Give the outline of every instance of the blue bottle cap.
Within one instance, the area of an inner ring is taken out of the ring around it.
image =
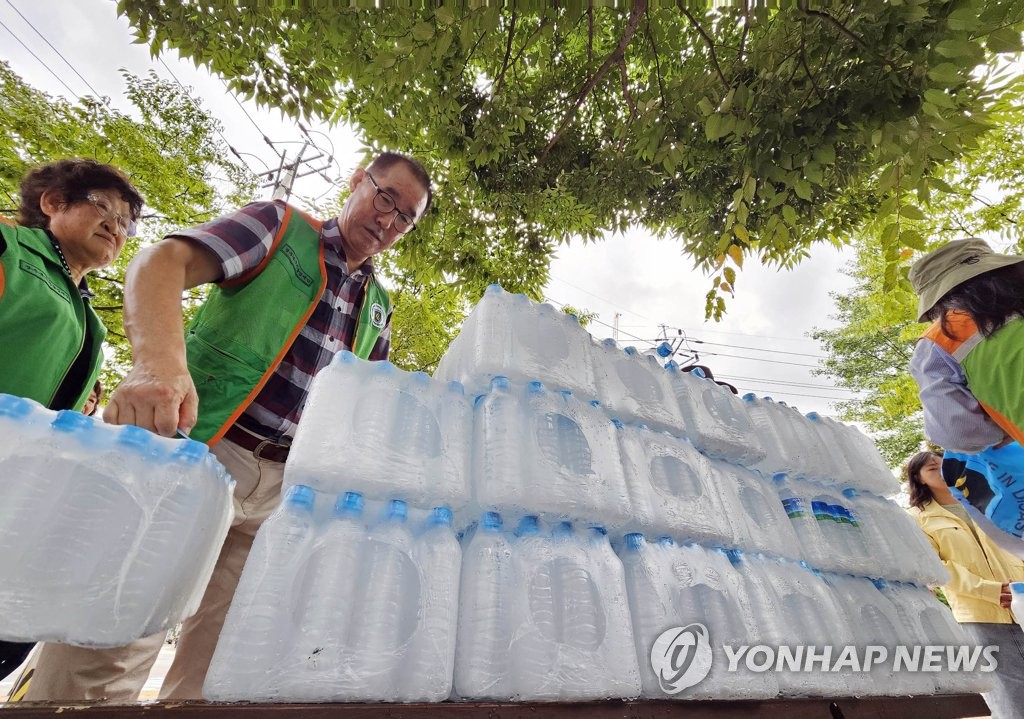
[[[132,425],[125,425],[118,434],[117,443],[140,451],[144,450],[152,444],[152,434],[143,428]]]
[[[624,350],[625,354],[632,357],[638,354],[637,349],[632,346],[627,346]]]
[[[842,490],[843,496],[849,499],[853,499],[858,498],[859,494],[857,490],[853,488],[846,488]]]
[[[602,526],[598,525],[590,525],[589,530],[596,536],[600,536],[602,537],[607,536],[608,533],[606,528]]]
[[[544,392],[544,385],[539,381],[535,380],[530,382],[529,382],[527,386],[528,392],[535,394],[539,394]]]
[[[539,526],[538,517],[534,515],[526,515],[521,518],[516,531],[517,536],[529,536],[536,535],[539,531]]]
[[[620,420],[616,418],[612,418],[611,421],[614,426],[619,429],[623,429],[624,425]]]
[[[813,411],[805,415],[808,419],[814,422],[821,422],[821,416],[817,412]]]
[[[752,403],[756,402],[757,398],[756,394],[751,392],[743,395],[742,397],[743,401],[748,403]]]
[[[389,506],[388,518],[402,522],[406,520],[408,513],[407,503],[405,501],[398,499],[394,499],[390,501]]]
[[[430,519],[430,524],[433,525],[451,526],[453,517],[452,512],[448,507],[441,506],[433,508]]]
[[[0,394],[0,416],[9,417],[13,419],[20,419],[30,414],[33,408],[33,402],[24,398],[6,394]]]
[[[679,366],[677,362],[673,360],[668,361],[664,367],[669,370],[678,370]]]
[[[662,546],[675,546],[675,543],[672,537],[668,535],[663,535],[657,538],[657,543]]]
[[[671,345],[667,342],[662,342],[656,347],[656,352],[660,357],[665,358],[669,357],[672,353],[672,349]]]
[[[640,550],[645,544],[645,540],[643,534],[639,533],[627,533],[624,538],[626,547],[631,550]]]
[[[554,536],[560,536],[571,535],[573,532],[573,527],[571,521],[560,521],[553,527],[552,534]]]
[[[459,394],[461,396],[465,396],[465,390],[464,385],[460,382],[452,380],[448,384],[448,391]]]
[[[703,379],[706,379],[707,377],[705,373],[701,368],[698,367],[694,369],[689,373],[694,375]]]
[[[492,378],[491,383],[491,390],[502,390],[506,391],[510,389],[511,384],[508,377],[499,375]]]
[[[504,293],[503,288],[497,283],[490,283],[485,290],[485,295],[490,294],[499,294]]]
[[[487,395],[482,394],[476,396],[473,401],[473,408],[476,409],[480,405]]]
[[[358,358],[349,350],[341,350],[335,354],[334,361],[340,364],[352,364],[356,363]]]
[[[590,406],[597,408],[601,408],[601,402],[598,400],[594,399],[589,402]]]
[[[559,391],[559,393],[565,401],[572,397],[572,391],[570,390],[564,389]]]
[[[1024,595],[1024,582],[1009,582],[1009,588],[1012,594],[1017,595]]]
[[[312,511],[315,500],[315,492],[309,487],[305,485],[294,485],[288,489],[283,502],[288,506],[305,511]]]
[[[172,457],[175,461],[180,461],[191,464],[197,464],[203,461],[209,454],[209,448],[205,443],[187,439],[181,440]]]
[[[574,313],[565,313],[567,317],[568,318],[577,323],[579,323],[579,317]]]
[[[782,482],[788,480],[788,475],[784,472],[778,472],[773,475],[772,479],[777,482]]]
[[[336,516],[361,515],[364,508],[364,499],[361,493],[355,492],[346,492],[338,498],[333,509]]]
[[[601,344],[606,347],[616,347],[616,341],[611,338],[607,338],[603,340]]]
[[[56,430],[64,432],[72,432],[89,429],[95,426],[95,421],[93,418],[71,410],[60,410],[51,424],[51,426]]]
[[[480,525],[480,529],[488,531],[500,531],[502,527],[502,519],[498,512],[489,511],[482,514]]]
[[[425,372],[421,371],[417,371],[412,373],[411,378],[414,383],[417,384],[429,385],[431,381],[430,375]]]
[[[734,566],[739,566],[743,562],[744,554],[742,550],[733,548],[726,549],[726,555]]]

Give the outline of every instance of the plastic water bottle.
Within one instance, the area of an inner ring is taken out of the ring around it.
[[[813,566],[822,567],[822,534],[805,493],[801,491],[798,484],[782,473],[778,473],[773,478],[784,510],[799,541],[799,556],[794,556],[797,552],[791,553],[787,552],[787,556],[806,559]]]
[[[438,702],[447,699],[452,689],[457,629],[461,551],[452,529],[452,511],[446,507],[437,507],[432,510],[425,529],[416,541],[415,556],[423,577],[422,607],[419,626],[410,650],[407,676],[399,684],[398,700],[403,701],[423,701]]]
[[[767,404],[770,400],[758,398],[754,393],[746,393],[742,398],[752,425],[765,452],[764,458],[747,466],[769,476],[781,472],[791,465],[785,440],[780,434],[773,411]]]
[[[273,698],[280,690],[277,676],[282,656],[293,632],[290,610],[294,602],[294,581],[304,563],[312,538],[312,515],[316,493],[305,485],[296,485],[289,488],[280,507],[267,519],[258,532],[238,585],[205,680],[203,697],[213,700],[252,700]]]
[[[463,503],[468,495],[468,474],[472,416],[471,405],[460,384],[435,381],[423,372],[404,372],[389,362],[367,362],[344,350],[316,376],[285,468],[285,484],[303,483],[329,495],[356,490],[369,499],[386,500],[399,495],[414,505],[427,508],[439,502]]]
[[[371,530],[368,537],[365,556],[359,581],[365,591],[352,627],[352,648],[362,667],[364,697],[369,699],[392,700],[396,697],[398,678],[395,674],[397,660],[414,634],[421,593],[419,574],[412,558],[412,539],[406,524],[408,509],[404,500],[391,500],[385,520]]]
[[[318,700],[344,697],[345,686],[338,680],[343,674],[340,669],[348,658],[345,651],[349,641],[349,622],[357,613],[356,599],[358,586],[353,578],[359,576],[366,539],[366,530],[363,517],[364,499],[360,493],[347,492],[336,501],[326,528],[314,544],[307,566],[308,582],[299,599],[299,627],[288,665],[302,670],[293,691],[295,698]]]
[[[464,551],[459,606],[459,630],[457,639],[454,681],[456,695],[464,698],[509,699],[513,694],[510,652],[511,640],[507,621],[509,610],[507,600],[512,578],[511,549],[502,531],[502,521],[499,513],[485,512]]]
[[[577,318],[559,311],[549,304],[536,304],[523,294],[511,294],[492,284],[463,324],[459,334],[451,344],[439,363],[434,376],[439,379],[461,381],[474,394],[485,391],[487,384],[493,376],[509,376],[518,383],[543,376],[553,388],[573,390],[590,400],[597,397],[591,353],[592,345],[589,334],[581,327]]]
[[[516,538],[512,549],[519,576],[524,585],[525,606],[517,607],[514,599],[509,608],[513,626],[517,626],[511,655],[513,696],[520,697],[555,699],[559,693],[555,674],[558,652],[555,583],[549,568],[553,552],[550,538],[542,535],[538,516],[525,514],[520,520],[515,533]]]
[[[680,433],[685,432],[685,424],[672,390],[670,379],[656,356],[638,353],[635,348],[630,347],[620,350],[613,339],[607,339],[592,348],[598,392],[606,411],[614,417],[629,421],[642,422],[656,429]]]
[[[1024,626],[1024,582],[1011,582],[1009,586],[1011,594],[1011,612],[1019,626]]]

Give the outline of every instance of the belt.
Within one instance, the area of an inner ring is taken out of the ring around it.
[[[279,444],[252,434],[236,425],[232,425],[225,434],[225,438],[245,449],[251,451],[256,458],[282,463],[286,461],[290,450],[290,445]]]

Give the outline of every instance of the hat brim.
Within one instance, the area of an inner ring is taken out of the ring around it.
[[[973,278],[994,270],[1024,262],[1024,256],[1010,255],[995,253],[987,253],[979,258],[974,264],[966,265],[959,265],[952,270],[942,275],[936,283],[919,293],[918,322],[922,323],[928,321],[927,315],[943,296],[961,284]]]

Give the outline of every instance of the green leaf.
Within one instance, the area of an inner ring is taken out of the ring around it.
[[[782,206],[781,211],[783,218],[788,225],[795,226],[798,221],[797,212],[791,205],[786,204]]]
[[[441,25],[448,26],[454,24],[457,19],[455,12],[449,6],[441,5],[435,9],[435,17]]]
[[[735,284],[736,274],[735,270],[731,267],[725,267],[723,273],[724,273],[725,281],[731,286]]]
[[[707,139],[713,142],[719,139],[722,135],[721,131],[722,119],[722,115],[716,114],[712,114],[707,119],[705,125],[705,131]]]
[[[1024,50],[1024,45],[1022,45],[1022,34],[1020,29],[1008,28],[1002,28],[996,30],[989,34],[986,44],[988,49],[994,53],[1014,53]]]
[[[917,221],[926,219],[924,213],[917,207],[913,205],[903,205],[900,209],[900,214],[902,218]]]
[[[810,184],[805,180],[801,179],[795,183],[793,188],[797,196],[804,200],[810,201],[812,197],[812,192]]]
[[[924,98],[936,106],[952,109],[956,107],[956,104],[951,96],[946,91],[935,89],[928,89],[924,91]]]
[[[951,58],[962,57],[974,58],[983,55],[983,51],[977,43],[966,40],[956,39],[950,39],[939,42],[935,47],[935,51],[942,56]]]
[[[958,67],[951,63],[942,63],[932,67],[927,74],[929,79],[947,86],[957,85],[963,82],[963,78]]]
[[[424,22],[420,22],[412,28],[412,35],[418,42],[424,42],[430,39],[434,36],[434,28],[431,24]]]

